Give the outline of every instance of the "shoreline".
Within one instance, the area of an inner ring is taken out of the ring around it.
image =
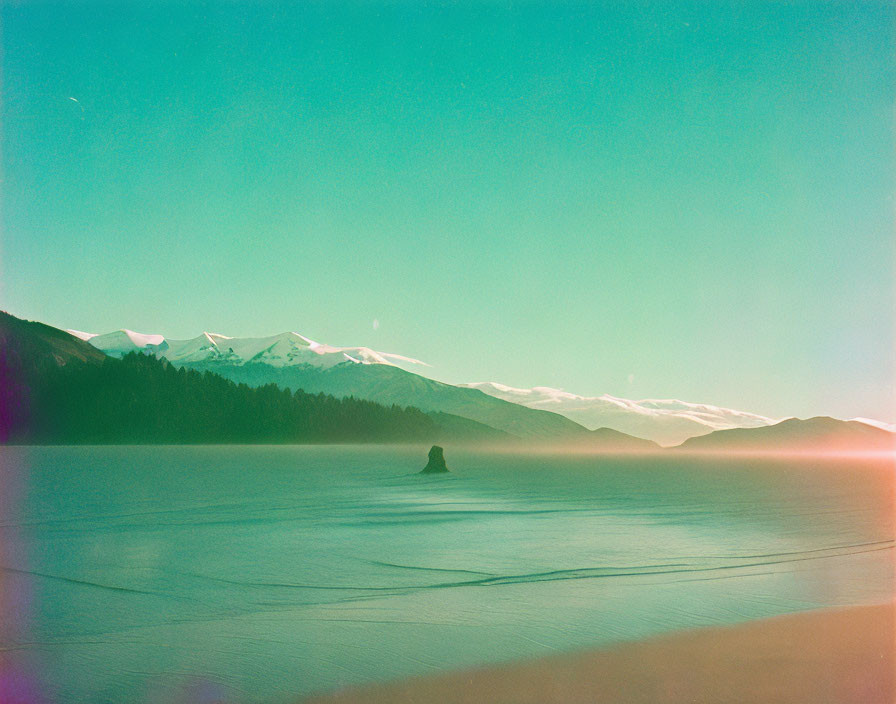
[[[896,693],[896,601],[882,604],[817,609],[725,626],[678,631],[602,649],[541,658],[537,660],[413,678],[401,681],[350,688],[304,699],[305,704],[477,704],[485,701],[491,704],[682,704],[699,702],[751,704],[894,704]]]

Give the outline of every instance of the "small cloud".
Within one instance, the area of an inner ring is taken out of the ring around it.
[[[378,319],[374,319],[372,323],[372,326],[374,330],[377,330],[379,328],[379,324],[380,324]]]

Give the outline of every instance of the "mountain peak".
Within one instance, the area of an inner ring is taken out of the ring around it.
[[[119,357],[134,351],[160,347],[164,345],[166,339],[161,335],[140,333],[124,328],[110,333],[94,335],[87,339],[88,343],[109,355]]]

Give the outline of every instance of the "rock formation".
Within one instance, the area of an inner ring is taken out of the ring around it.
[[[444,460],[443,449],[441,446],[434,445],[430,450],[428,456],[428,463],[421,473],[445,473],[449,471]]]

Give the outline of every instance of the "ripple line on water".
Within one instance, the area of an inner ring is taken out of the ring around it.
[[[441,572],[471,574],[491,577],[498,576],[493,573],[481,571],[455,568],[447,568],[429,567],[410,565],[405,565],[383,561],[369,560],[363,560],[369,564],[400,569],[433,572]]]
[[[159,597],[190,601],[196,601],[194,600],[172,594],[147,590],[143,590],[130,587],[111,585],[75,578],[67,577],[39,572],[30,570],[26,570],[0,565],[0,571],[16,574],[31,576],[77,585],[112,591],[155,596]]]
[[[741,569],[857,555],[894,549],[893,543],[881,547],[836,553],[832,555],[819,555],[781,560],[772,560],[743,564],[726,565],[707,567],[688,567],[681,569],[651,569],[655,567],[677,567],[676,563],[651,566],[646,569],[632,567],[630,571],[622,571],[630,568],[595,567],[559,570],[513,575],[486,577],[479,579],[421,585],[367,586],[355,585],[320,585],[281,583],[243,583],[249,586],[260,586],[283,587],[325,590],[374,591],[380,592],[407,593],[432,589],[441,589],[465,587],[481,587],[582,579],[601,579],[625,577],[644,577],[656,575],[693,574]]]

